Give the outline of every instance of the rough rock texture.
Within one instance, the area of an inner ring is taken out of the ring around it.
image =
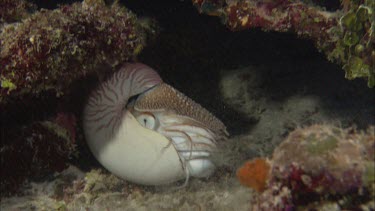
[[[247,0],[243,1],[235,0],[191,0],[200,12],[215,16],[220,16],[224,24],[230,29],[235,31],[259,27],[265,31],[290,32],[294,33],[301,37],[313,40],[317,48],[326,54],[328,59],[343,65],[346,79],[363,78],[367,78],[369,88],[375,86],[375,37],[374,33],[375,19],[375,4],[373,0],[347,1],[342,1],[342,9],[334,12],[330,12],[320,7],[313,4],[314,1],[305,1],[295,0],[291,1],[281,0],[272,1],[262,0]]]
[[[257,189],[262,193],[253,201],[252,210],[270,210],[301,209],[315,209],[324,204],[336,204],[340,209],[347,210],[370,210],[375,208],[373,202],[375,194],[375,156],[375,140],[374,127],[370,127],[367,132],[363,132],[357,131],[351,128],[345,130],[329,125],[315,125],[301,129],[298,129],[292,132],[274,151],[268,166],[258,165],[259,171],[269,171],[269,176],[260,182],[267,181],[267,187],[264,191]],[[242,174],[240,178],[243,181],[260,181],[256,176],[250,173]],[[256,183],[253,183],[253,188],[257,188]]]
[[[1,10],[1,21],[8,22],[0,25],[0,113],[2,126],[0,147],[1,169],[8,169],[1,172],[1,195],[7,195],[15,192],[26,179],[32,179],[43,177],[56,171],[61,171],[67,167],[67,162],[75,152],[76,131],[79,126],[80,106],[86,97],[86,90],[90,86],[85,86],[82,79],[92,75],[103,76],[113,71],[117,65],[127,61],[133,60],[142,49],[145,43],[144,34],[136,17],[133,13],[117,3],[108,6],[101,0],[89,0],[69,5],[62,5],[54,10],[41,9],[32,14],[27,13],[28,2],[22,1],[5,1],[0,2]],[[82,135],[78,134],[79,138],[82,142]],[[69,135],[64,135],[66,130]],[[72,111],[68,114],[63,112]]]
[[[103,0],[87,0],[80,3],[62,6],[58,9],[48,10],[43,9],[31,15],[20,23],[8,24],[2,27],[0,35],[0,64],[2,68],[0,74],[1,87],[0,92],[0,104],[7,100],[8,95],[14,98],[27,94],[36,95],[43,91],[52,90],[59,96],[63,95],[67,90],[72,82],[96,71],[99,65],[105,64],[112,67],[134,58],[144,46],[144,37],[138,25],[134,14],[117,4],[106,6]]]
[[[85,174],[75,167],[72,166],[60,174],[55,175],[52,182],[36,183],[32,183],[28,189],[29,194],[25,196],[3,199],[0,206],[1,210],[8,210],[21,209],[25,210],[38,209],[64,209],[73,210],[86,209],[101,210],[105,209],[114,210],[213,210],[226,210],[230,209],[241,210],[246,210],[250,201],[251,191],[245,187],[241,187],[237,181],[232,178],[220,181],[220,183],[209,181],[204,182],[197,180],[192,180],[188,188],[176,189],[177,186],[173,186],[161,188],[147,188],[140,186],[129,184],[108,173],[97,170],[93,170]],[[203,184],[206,188],[201,188]]]
[[[9,131],[3,131],[0,154],[0,165],[1,169],[0,174],[1,179],[0,186],[0,195],[1,197],[13,194],[17,191],[23,182],[28,179],[36,179],[44,177],[56,171],[59,172],[63,170],[67,167],[67,160],[73,157],[76,152],[76,118],[71,114],[59,113],[55,119],[47,121],[35,122],[20,129]]]
[[[9,23],[21,20],[29,15],[29,10],[31,10],[35,9],[35,5],[31,3],[24,0],[2,0],[0,3],[0,9],[1,7],[0,14],[0,26],[5,23]]]

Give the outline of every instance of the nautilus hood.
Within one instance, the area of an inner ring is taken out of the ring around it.
[[[139,96],[135,103],[134,108],[139,111],[158,110],[174,111],[178,115],[188,117],[197,121],[204,125],[210,129],[215,133],[221,134],[224,137],[228,135],[228,133],[224,124],[210,112],[197,103],[169,85],[165,83],[161,83],[144,93]]]

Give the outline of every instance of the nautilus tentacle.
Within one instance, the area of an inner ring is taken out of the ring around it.
[[[187,183],[189,176],[200,177],[205,177],[211,174],[215,167],[211,159],[211,154],[217,151],[216,141],[225,140],[228,134],[223,123],[201,106],[170,86],[164,83],[156,72],[148,66],[137,63],[135,64],[126,64],[108,80],[100,85],[98,89],[91,95],[85,108],[83,125],[87,142],[94,155],[105,168],[120,177],[136,183],[151,185],[158,185],[173,182],[185,178]]]
[[[154,130],[165,136],[172,141],[179,155],[184,167],[187,168],[188,175],[196,177],[205,177],[210,175],[213,171],[215,167],[210,158],[211,154],[216,151],[216,141],[223,140],[227,138],[228,133],[224,124],[207,110],[169,85],[162,83],[139,96],[133,107],[135,116],[143,112],[151,112],[157,121]]]

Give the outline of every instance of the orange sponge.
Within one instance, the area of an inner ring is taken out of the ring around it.
[[[239,179],[240,183],[244,185],[252,188],[259,192],[262,192],[265,188],[267,180],[269,174],[270,166],[266,159],[258,158],[255,159],[250,161],[246,162],[242,167],[238,169],[237,174],[237,178]]]

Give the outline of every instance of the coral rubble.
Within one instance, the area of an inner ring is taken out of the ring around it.
[[[103,0],[87,0],[80,3],[62,6],[58,9],[52,10],[41,10],[31,15],[20,23],[8,24],[3,26],[0,35],[1,50],[0,55],[0,64],[1,68],[0,77],[1,86],[0,93],[0,102],[4,101],[9,96],[18,97],[24,94],[38,94],[43,91],[52,90],[58,95],[62,95],[73,81],[85,76],[96,69],[98,65],[105,64],[112,66],[131,60],[139,53],[144,44],[143,32],[138,25],[136,17],[131,12],[117,4],[106,6]]]
[[[85,172],[75,166],[71,166],[62,172],[53,175],[50,180],[42,182],[33,182],[29,185],[29,189],[25,195],[3,198],[0,204],[0,210],[104,210],[156,210],[154,211],[169,210],[248,210],[248,203],[251,193],[247,188],[241,187],[234,178],[228,178],[224,183],[221,179],[220,183],[212,181],[203,182],[200,180],[193,180],[188,187],[176,190],[176,186],[161,189],[157,188],[140,186],[132,184],[118,178],[106,171],[96,170]]]
[[[267,1],[267,0],[203,0],[192,0],[193,4],[197,7],[200,12],[215,16],[220,16],[226,26],[230,29],[235,31],[258,27],[265,31],[290,32],[297,34],[298,36],[310,39],[314,41],[318,49],[326,54],[328,59],[342,65],[348,79],[361,78],[359,77],[367,78],[369,87],[375,86],[375,36],[374,32],[375,26],[375,3],[371,0],[365,0],[355,1],[348,0],[342,1],[343,9],[333,12],[327,11],[320,7],[297,0],[288,1],[284,0]]]
[[[354,209],[366,206],[373,206],[368,202],[373,199],[375,192],[375,176],[374,172],[375,164],[375,139],[374,128],[369,128],[368,133],[358,132],[353,129],[342,129],[326,125],[315,125],[302,129],[298,129],[293,132],[276,148],[270,161],[271,166],[265,189],[255,200],[252,210],[288,210],[302,207],[311,209],[324,204],[335,204],[342,209]],[[255,180],[255,174],[248,173],[246,181]],[[267,171],[268,166],[257,164],[258,168]],[[242,174],[241,177],[244,181],[247,176]]]

